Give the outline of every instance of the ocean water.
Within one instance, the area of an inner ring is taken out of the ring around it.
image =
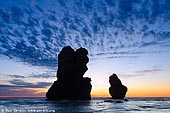
[[[0,99],[0,113],[68,113],[66,112],[75,113],[80,113],[78,112],[86,113],[90,113],[99,112],[104,113],[102,112],[119,113],[170,113],[170,98],[128,98],[129,101],[124,101],[120,100],[120,101],[107,98],[93,98],[90,100],[72,100],[52,101],[48,101],[44,98],[4,98]]]

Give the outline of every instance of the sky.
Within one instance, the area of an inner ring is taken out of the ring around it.
[[[110,86],[109,81],[109,76],[115,73],[118,75],[124,85],[128,87],[127,97],[170,97],[170,56],[170,1],[168,0],[86,0],[16,0],[4,0],[0,2],[0,97],[12,97],[16,96],[21,97],[36,97],[40,96],[45,97],[45,94],[50,86],[57,80],[56,76],[57,68],[57,56],[58,54],[64,46],[70,46],[76,50],[81,47],[86,48],[89,52],[88,56],[90,60],[88,64],[88,70],[83,77],[90,77],[92,86],[91,97],[110,97],[108,90]]]

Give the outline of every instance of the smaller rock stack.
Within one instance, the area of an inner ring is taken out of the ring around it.
[[[127,91],[127,87],[123,85],[122,84],[120,80],[116,74],[114,74],[109,77],[109,82],[111,86],[109,89],[109,92],[113,99],[124,99],[125,96]]]

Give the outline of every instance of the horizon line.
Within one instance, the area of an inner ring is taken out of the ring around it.
[[[47,98],[44,96],[0,96],[0,98]],[[170,96],[138,96],[140,97],[134,96],[127,96],[129,97],[125,97],[125,99],[128,98],[170,98]],[[108,98],[113,99],[111,97],[101,96],[94,96],[90,98]]]

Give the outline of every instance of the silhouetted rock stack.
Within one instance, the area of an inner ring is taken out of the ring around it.
[[[91,99],[90,93],[91,91],[92,86],[90,83],[91,79],[87,77],[85,79],[83,76],[88,69],[86,65],[89,61],[89,60],[87,56],[88,52],[85,48],[80,48],[75,51],[69,46],[65,46],[59,54],[58,57],[58,62],[57,81],[55,81],[46,94],[47,99],[50,100],[62,100],[69,99],[67,100],[76,99]]]
[[[122,84],[120,80],[116,74],[114,74],[109,77],[109,82],[111,85],[110,89],[109,87],[109,92],[113,99],[123,99],[125,96],[127,91],[127,87],[123,85]]]

